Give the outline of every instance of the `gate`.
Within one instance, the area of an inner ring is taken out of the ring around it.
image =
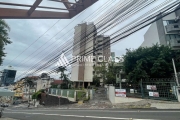
[[[140,83],[136,83],[126,82],[120,84],[122,85],[121,87],[122,89],[126,89],[126,96],[129,97],[140,98],[149,99],[162,100],[175,101],[179,100],[177,98],[176,87],[177,85],[174,78],[167,78],[163,79],[161,78],[157,79],[152,78],[148,79],[143,79],[138,82]],[[119,89],[119,87],[116,87],[116,89]]]
[[[141,80],[142,94],[142,98],[154,99],[163,100],[173,101],[177,101],[176,84],[175,80],[173,79],[143,79],[145,80]]]

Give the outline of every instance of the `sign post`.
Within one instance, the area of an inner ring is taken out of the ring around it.
[[[118,97],[126,97],[126,89],[115,89],[115,95]]]

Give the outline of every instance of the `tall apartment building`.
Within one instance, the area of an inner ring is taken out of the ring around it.
[[[93,77],[94,71],[93,66],[98,64],[97,57],[100,55],[104,57],[100,57],[100,61],[104,59],[107,60],[107,56],[108,58],[110,55],[110,47],[109,42],[110,44],[110,38],[102,35],[97,36],[97,32],[96,27],[93,23],[82,23],[84,24],[80,24],[75,27],[74,40],[73,56],[80,56],[81,58],[81,59],[72,64],[72,69],[71,80],[75,83],[74,86],[77,87],[81,87],[79,86],[85,87],[89,86],[92,81],[93,83]],[[88,60],[84,60],[85,56],[87,58],[91,58]],[[92,56],[93,58],[93,60],[89,60],[91,59]]]
[[[179,10],[175,12],[170,14],[159,20],[153,23],[147,31],[144,36],[144,41],[141,46],[142,47],[151,47],[152,45],[157,43],[161,45],[170,46],[172,49],[177,50],[175,49],[180,49],[180,17],[180,10]]]

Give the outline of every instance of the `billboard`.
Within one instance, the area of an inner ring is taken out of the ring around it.
[[[156,85],[147,85],[147,90],[157,90],[157,89]]]
[[[152,97],[159,97],[159,93],[157,92],[149,92],[149,96]]]
[[[115,89],[115,96],[120,97],[126,97],[126,89]]]

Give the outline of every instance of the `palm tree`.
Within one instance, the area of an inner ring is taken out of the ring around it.
[[[64,72],[66,71],[66,67],[65,66],[61,66],[57,68],[56,72],[59,73],[60,71],[60,79],[62,80],[66,80],[66,76]]]
[[[5,56],[5,53],[3,52],[4,48],[4,45],[10,44],[11,42],[9,39],[8,34],[8,30],[9,32],[10,28],[6,22],[4,20],[0,19],[0,64],[1,66],[3,59],[1,58]]]
[[[61,66],[57,68],[56,72],[59,73],[60,72],[61,73],[60,76],[61,80],[64,80],[65,76],[64,71],[66,71],[66,67],[62,66]]]
[[[25,80],[24,85],[28,86],[29,92],[29,103],[28,107],[30,107],[30,88],[32,85],[33,87],[35,83],[30,79],[32,78],[26,77]]]

